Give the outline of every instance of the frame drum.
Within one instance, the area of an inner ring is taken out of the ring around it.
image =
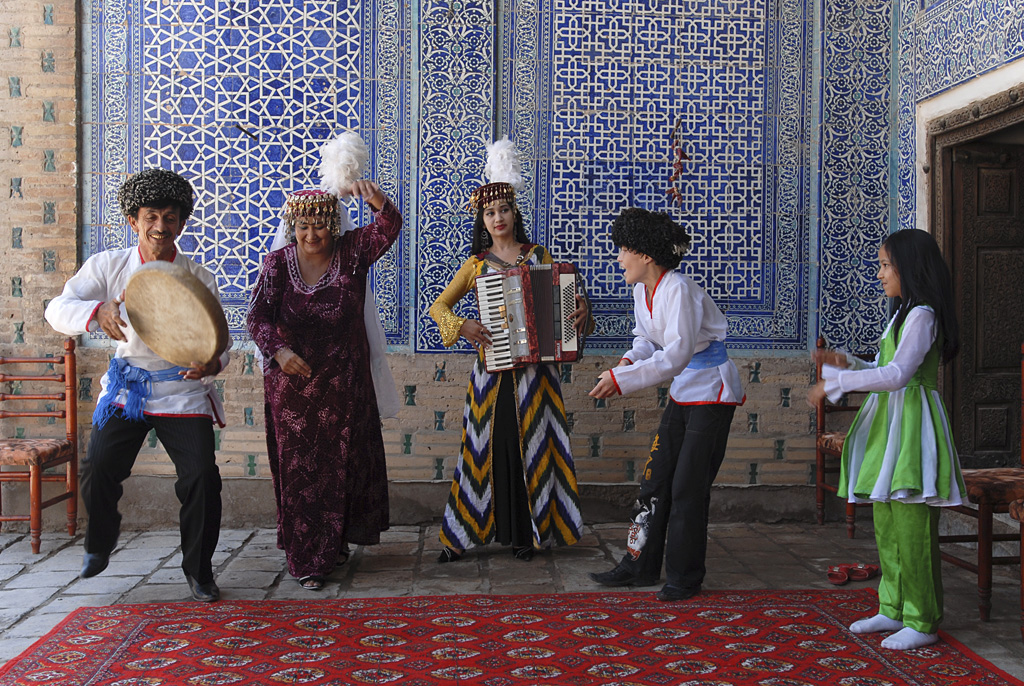
[[[178,366],[187,367],[194,361],[205,365],[216,358],[227,348],[229,337],[227,322],[222,307],[217,298],[200,280],[184,268],[165,261],[152,261],[145,264],[131,276],[126,288],[124,298],[125,309],[131,325],[142,340],[160,357]]]

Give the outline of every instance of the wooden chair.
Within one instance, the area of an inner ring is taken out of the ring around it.
[[[1021,446],[1021,466],[1007,468],[967,469],[962,470],[968,501],[977,507],[971,507],[966,504],[948,509],[977,519],[977,535],[947,535],[939,537],[940,545],[946,543],[977,543],[977,563],[973,562],[944,551],[940,554],[943,560],[978,575],[979,613],[982,621],[989,621],[991,602],[992,566],[998,564],[1018,564],[1019,556],[992,556],[992,544],[996,541],[1019,541],[1016,533],[993,534],[993,514],[998,513],[1008,513],[1011,503],[1024,498],[1024,444]],[[1022,420],[1024,420],[1024,344],[1022,346]]]
[[[1021,618],[1022,622],[1021,629],[1022,639],[1024,639],[1024,499],[1019,499],[1010,504],[1009,511],[1011,518],[1020,523],[1020,564],[1021,586]],[[1024,414],[1024,409],[1021,413]]]
[[[78,491],[78,444],[75,341],[69,338],[65,341],[63,354],[55,357],[26,358],[20,357],[0,357],[0,365],[47,365],[47,370],[40,369],[37,373],[14,373],[0,372],[0,382],[14,382],[19,386],[26,383],[49,383],[63,385],[63,391],[51,393],[26,393],[20,388],[11,393],[0,393],[0,403],[16,402],[23,408],[22,401],[35,401],[30,409],[9,410],[0,408],[0,418],[31,417],[64,418],[65,434],[64,438],[0,438],[0,467],[15,466],[21,468],[15,471],[0,471],[0,487],[6,482],[29,482],[29,515],[0,515],[0,522],[13,521],[28,521],[30,525],[31,545],[33,553],[39,553],[43,509],[67,500],[67,525],[69,535],[75,536],[77,521]],[[42,500],[42,482],[63,482],[65,486],[63,493],[47,500]],[[58,409],[39,409],[42,401],[57,401],[63,405]],[[64,474],[48,474],[44,472],[64,464]],[[55,370],[59,364],[63,369]]]
[[[817,520],[819,525],[824,524],[824,514],[826,493],[837,494],[837,486],[832,481],[833,475],[837,476],[840,470],[840,460],[846,433],[842,431],[829,430],[827,418],[830,414],[856,412],[861,405],[848,403],[840,405],[833,405],[823,398],[816,406],[816,498]],[[845,508],[848,537],[855,538],[855,529],[856,509],[859,505],[846,502]],[[818,349],[826,349],[824,338],[819,337],[816,344]],[[816,378],[821,379],[822,366],[820,362],[816,364]]]

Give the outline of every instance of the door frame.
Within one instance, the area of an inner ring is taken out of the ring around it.
[[[952,193],[946,193],[953,185],[953,148],[979,139],[1001,130],[1024,122],[1024,82],[1000,93],[938,117],[926,123],[926,161],[922,171],[930,176],[931,185],[929,229],[948,263],[953,257],[953,237],[952,224],[953,212]],[[952,406],[954,385],[952,364],[942,365],[940,391],[947,406]]]

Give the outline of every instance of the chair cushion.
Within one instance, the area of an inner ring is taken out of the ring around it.
[[[1009,515],[1015,520],[1024,523],[1024,499],[1018,499],[1009,504]]]
[[[841,454],[846,436],[846,432],[828,432],[822,434],[817,437],[817,446],[822,449]]]
[[[7,465],[40,465],[62,457],[74,455],[74,445],[66,439],[31,438],[29,439],[0,439],[0,464]]]
[[[1016,500],[1024,498],[1024,468],[1011,468],[966,469],[962,471],[964,481],[967,491],[968,500],[976,504],[987,501],[997,505],[1007,505]]]

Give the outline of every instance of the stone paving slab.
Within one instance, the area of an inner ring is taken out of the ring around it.
[[[136,587],[143,579],[143,575],[123,576],[116,576],[105,573],[86,579],[75,578],[62,592],[68,594],[82,594],[86,595],[105,594],[118,594],[125,593]]]
[[[42,587],[41,588],[0,590],[0,609],[13,608],[23,608],[31,611],[40,606],[48,600],[60,590],[58,589]]]
[[[181,602],[193,602],[189,588],[182,577],[178,583],[165,584],[153,583],[143,584],[133,588],[122,595],[116,604],[174,603]]]
[[[13,626],[4,632],[4,641],[9,639],[30,638],[37,639],[50,631],[67,616],[60,613],[33,613],[23,618]]]
[[[38,637],[22,638],[16,638],[12,636],[5,636],[4,640],[0,641],[0,663],[4,663],[29,649],[38,639]]]
[[[35,609],[35,613],[45,613],[58,612],[66,614],[82,607],[98,607],[116,604],[123,594],[117,593],[109,594],[88,594],[76,595],[64,594],[53,597],[49,602]]]
[[[271,587],[276,581],[281,571],[262,571],[244,570],[240,571],[230,570],[218,575],[216,581],[221,590],[232,589],[265,589]]]
[[[37,573],[33,570],[32,574],[20,574],[11,579],[4,584],[4,590],[48,588],[59,589],[67,585],[78,578],[78,571],[42,572]]]
[[[252,556],[246,557],[238,556],[228,562],[225,567],[225,571],[234,572],[267,571],[279,572],[285,565],[285,558],[283,552],[279,555],[269,556]]]
[[[138,548],[150,549],[167,548],[175,549],[180,546],[180,534],[176,533],[168,533],[163,532],[155,534],[143,534],[133,537],[123,544],[122,548],[126,550]]]
[[[106,570],[100,576],[133,576],[144,577],[150,575],[160,567],[163,558],[155,555],[148,559],[133,559],[135,560],[114,559],[118,556],[112,556]],[[76,577],[79,570],[80,569],[76,568]]]
[[[0,566],[0,583],[9,580],[25,569],[26,565],[18,564],[5,564]]]
[[[117,564],[119,565],[126,562],[164,560],[177,552],[179,545],[161,547],[155,546],[143,546],[128,548],[122,548],[111,555],[110,560],[111,565]],[[81,555],[79,555],[79,563],[81,563]]]
[[[153,572],[148,578],[148,583],[163,584],[185,584],[184,574],[179,565],[167,565]]]

